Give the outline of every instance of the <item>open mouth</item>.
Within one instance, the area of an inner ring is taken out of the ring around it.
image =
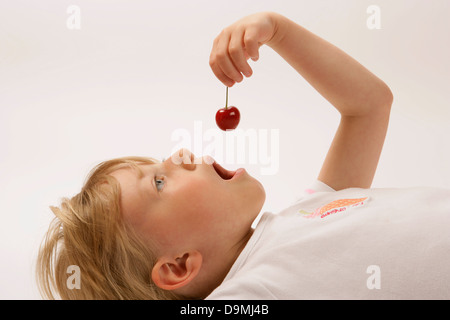
[[[217,173],[221,178],[225,180],[229,180],[233,178],[236,173],[236,171],[230,171],[225,169],[216,162],[214,162],[213,165],[213,167]]]

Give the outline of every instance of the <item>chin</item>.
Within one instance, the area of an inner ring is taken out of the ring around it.
[[[253,178],[255,182],[255,189],[257,189],[258,195],[258,199],[260,196],[262,203],[261,208],[264,203],[266,198],[266,193],[264,187],[260,181],[254,178]]]
[[[255,184],[253,196],[253,202],[254,204],[252,212],[256,215],[252,218],[254,219],[258,216],[265,202],[266,197],[266,193],[264,188],[262,184],[257,180],[255,178]]]

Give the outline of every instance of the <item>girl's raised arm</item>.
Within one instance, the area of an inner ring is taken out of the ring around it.
[[[229,26],[215,39],[210,58],[210,65],[216,75],[225,85],[230,86],[243,80],[243,75],[251,77],[252,71],[247,62],[249,58],[257,60],[259,56],[258,51],[261,45],[266,44],[274,50],[314,87],[317,91],[337,109],[341,115],[341,121],[319,175],[318,179],[336,190],[352,187],[369,188],[372,183],[386,135],[393,96],[388,86],[354,59],[338,48],[285,17],[274,12],[264,12],[248,16]]]

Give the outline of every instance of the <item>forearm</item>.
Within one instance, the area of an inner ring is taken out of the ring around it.
[[[274,13],[273,18],[277,26],[276,33],[268,45],[284,59],[299,73],[326,99],[344,116],[356,116],[365,115],[375,110],[385,106],[389,107],[392,102],[392,94],[387,85],[350,56],[335,46],[283,16]]]

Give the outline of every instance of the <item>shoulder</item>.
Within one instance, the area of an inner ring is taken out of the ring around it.
[[[263,279],[259,279],[256,277],[250,276],[248,277],[241,277],[228,280],[223,283],[212,292],[206,299],[209,300],[273,300],[278,298],[265,286]]]
[[[305,188],[295,200],[293,204],[294,205],[305,198],[306,198],[311,195],[314,194],[322,192],[335,192],[337,191],[322,181],[318,179],[316,179]]]

